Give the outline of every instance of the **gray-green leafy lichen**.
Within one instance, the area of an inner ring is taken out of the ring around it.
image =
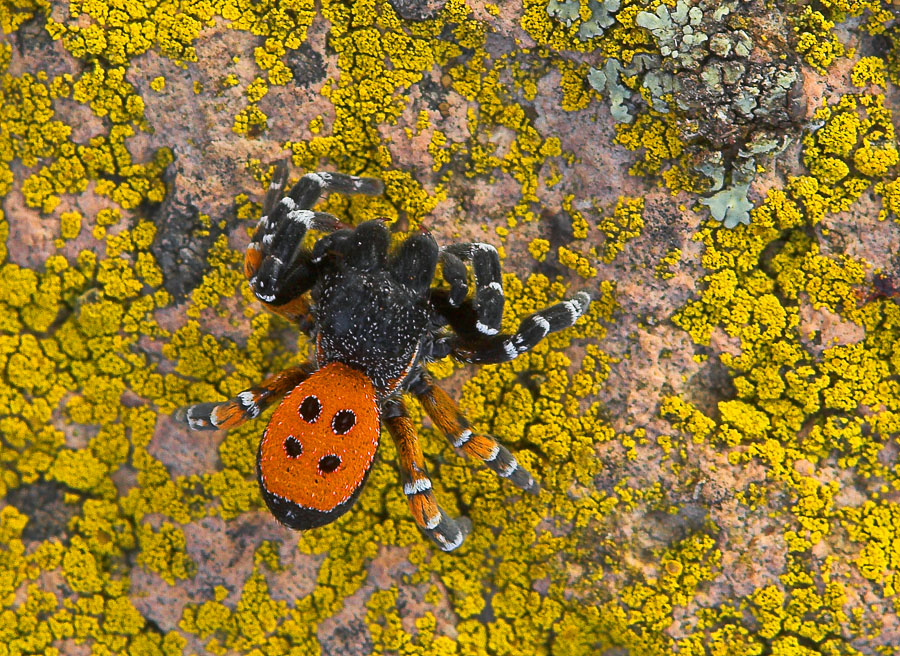
[[[579,38],[583,40],[588,40],[598,36],[602,36],[605,30],[612,26],[615,19],[615,12],[620,8],[620,0],[604,0],[601,3],[596,0],[589,0],[588,5],[591,14],[591,18],[584,22],[579,28]]]
[[[599,93],[606,93],[609,99],[611,116],[618,122],[631,123],[634,119],[624,101],[631,96],[631,91],[622,84],[620,77],[624,69],[622,65],[617,59],[609,58],[601,69],[592,68],[588,75],[588,83]]]
[[[549,0],[547,7],[547,11],[548,15],[561,21],[567,26],[571,25],[580,15],[580,4],[578,0],[565,0],[561,1],[555,0]]]
[[[652,33],[662,57],[675,59],[682,68],[694,68],[702,61],[707,51],[703,44],[710,38],[704,33],[702,24],[704,17],[703,12],[699,7],[690,5],[683,0],[679,0],[673,13],[666,5],[659,5],[653,13],[645,11],[638,14],[635,22]]]
[[[637,14],[635,23],[650,32],[657,52],[637,55],[627,65],[612,58],[589,73],[588,82],[599,92],[608,95],[615,120],[631,123],[634,118],[628,103],[637,106],[641,99],[621,82],[622,78],[638,77],[644,98],[655,112],[675,111],[681,115],[682,138],[695,162],[694,169],[708,179],[711,196],[703,200],[715,218],[730,226],[749,221],[750,202],[745,196],[763,159],[783,150],[799,133],[805,108],[797,105],[802,79],[799,62],[784,42],[783,17],[774,9],[757,2],[710,2],[706,0],[678,0],[673,8],[663,5]]]
[[[595,37],[602,36],[606,29],[613,25],[615,18],[615,13],[620,8],[621,0],[588,0],[588,8],[591,14],[590,18],[586,20],[579,26],[578,37],[583,41],[587,41]],[[581,2],[577,0],[549,0],[547,7],[547,12],[550,16],[559,20],[567,26],[572,25],[580,16]]]

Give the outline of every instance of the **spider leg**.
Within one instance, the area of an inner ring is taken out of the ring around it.
[[[471,521],[467,518],[452,519],[438,506],[433,492],[431,480],[428,478],[423,455],[414,426],[402,401],[398,399],[390,399],[383,407],[382,417],[396,445],[401,473],[401,479],[413,518],[423,533],[430,538],[444,551],[451,551],[459,547],[471,529]]]
[[[390,235],[382,220],[376,219],[359,223],[349,237],[343,261],[344,267],[355,269],[362,272],[373,271],[383,268],[387,261],[387,254],[390,243]]]
[[[309,209],[313,206],[323,192],[335,192],[347,194],[381,195],[384,190],[384,184],[380,179],[353,176],[334,172],[318,172],[305,174],[293,187],[288,194],[301,210]]]
[[[306,231],[313,228],[328,231],[334,230],[338,223],[337,219],[330,215],[309,210],[299,210],[291,198],[287,196],[275,205],[270,214],[262,216],[245,254],[244,273],[255,295],[269,310],[292,319],[303,312],[298,312],[294,305],[297,300],[315,281],[315,270],[310,261],[309,254],[300,247]]]
[[[262,206],[262,215],[270,215],[276,203],[282,197],[284,188],[288,179],[288,160],[284,159],[275,163],[273,170],[272,180],[267,190]]]
[[[505,300],[503,291],[501,269],[498,251],[491,245],[484,243],[470,243],[447,246],[445,250],[461,259],[471,261],[475,278],[475,287],[474,308],[478,318],[475,325],[477,332],[485,336],[493,336],[499,334]]]
[[[210,402],[196,404],[178,409],[174,414],[175,420],[186,423],[191,430],[213,430],[230,429],[256,417],[271,404],[281,399],[285,394],[305,380],[315,371],[315,366],[309,362],[286,370],[267,378],[260,384],[242,392],[232,399],[221,403]]]
[[[334,173],[310,173],[302,177],[286,196],[278,200],[286,182],[286,163],[280,162],[276,167],[272,182],[264,200],[263,212],[244,258],[244,273],[254,293],[266,308],[298,323],[308,315],[308,299],[303,296],[315,281],[316,271],[308,252],[299,247],[307,230],[313,229],[331,232],[343,226],[339,220],[330,214],[310,210],[323,191],[372,194],[383,192],[383,183],[379,180]]]
[[[381,219],[360,222],[355,228],[343,228],[322,237],[314,245],[311,254],[312,262],[321,268],[336,263],[343,269],[354,269],[362,272],[375,270],[383,267],[387,259],[387,254],[390,243],[390,236]]]
[[[468,293],[468,286],[466,266],[460,258],[443,248],[440,252],[439,258],[442,265],[442,274],[445,281],[449,284],[450,288],[447,298],[450,307],[455,308],[460,306],[465,299]]]
[[[449,344],[450,354],[464,362],[487,364],[511,361],[521,354],[531,349],[550,333],[559,331],[571,326],[587,311],[591,301],[589,294],[585,292],[578,292],[572,299],[552,305],[525,318],[514,334],[500,334],[478,340],[472,340],[465,337],[450,337]]]
[[[423,231],[406,239],[392,259],[390,265],[390,271],[394,279],[418,296],[424,295],[429,289],[433,278],[439,254],[439,250],[436,242],[429,232]]]
[[[499,476],[507,479],[522,490],[536,494],[540,488],[529,472],[519,464],[510,451],[490,435],[475,433],[457,405],[427,374],[423,374],[414,384],[411,389],[436,427],[440,429],[453,446],[468,456],[479,460]]]

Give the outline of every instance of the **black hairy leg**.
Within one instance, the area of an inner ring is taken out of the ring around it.
[[[497,335],[500,330],[505,300],[503,290],[499,255],[495,247],[489,244],[474,242],[463,244],[454,244],[443,249],[450,255],[455,256],[462,261],[471,261],[475,280],[475,290],[473,307],[477,316],[475,328],[478,333],[485,336]],[[454,288],[451,283],[451,293]]]
[[[311,256],[313,263],[322,265],[326,270],[343,269],[351,269],[359,273],[374,272],[383,269],[387,261],[387,255],[390,244],[390,235],[381,218],[360,223],[353,229],[342,229],[320,238],[313,248]]]
[[[444,279],[450,287],[447,297],[447,304],[452,308],[456,308],[460,306],[466,298],[468,291],[467,269],[465,263],[459,258],[444,248],[440,250],[439,259],[442,266],[442,275]],[[436,290],[439,294],[442,290]]]
[[[483,364],[509,362],[534,347],[549,334],[572,326],[588,309],[592,298],[585,292],[578,292],[572,299],[555,304],[523,319],[517,331],[511,334],[500,334],[480,339],[469,339],[459,336],[450,337],[447,344],[450,354],[464,362]],[[472,311],[464,304],[460,309],[464,316]]]
[[[244,273],[255,295],[268,309],[300,324],[308,317],[308,301],[303,295],[315,282],[316,270],[311,261],[310,253],[300,247],[307,230],[335,231],[342,225],[335,216],[310,209],[323,192],[334,191],[349,193],[377,194],[383,192],[383,183],[379,180],[334,173],[311,173],[304,175],[288,194],[279,200],[287,179],[285,163],[278,164],[264,202],[263,212],[244,258]]]
[[[394,279],[416,296],[424,296],[429,290],[435,271],[439,255],[439,248],[430,233],[423,231],[406,239],[390,262],[389,268]]]

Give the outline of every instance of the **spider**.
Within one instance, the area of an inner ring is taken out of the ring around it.
[[[274,516],[290,529],[311,529],[331,522],[349,510],[362,490],[376,452],[383,422],[396,444],[403,487],[415,524],[445,552],[458,548],[472,527],[468,518],[453,519],[437,505],[414,424],[407,411],[403,394],[415,395],[434,424],[458,450],[478,460],[522,490],[536,493],[539,485],[507,449],[490,436],[474,430],[451,398],[435,384],[423,365],[450,355],[466,363],[502,363],[525,353],[550,333],[572,326],[591,304],[585,291],[525,318],[513,335],[500,332],[504,301],[499,256],[494,247],[481,243],[456,244],[440,248],[428,231],[418,231],[391,252],[389,233],[382,219],[364,222],[350,229],[333,216],[311,209],[323,192],[376,195],[383,192],[382,181],[336,173],[308,173],[283,197],[288,167],[277,164],[255,233],[245,255],[244,272],[252,291],[267,309],[292,321],[315,341],[315,360],[283,370],[225,402],[196,404],[178,410],[175,416],[193,430],[231,429],[256,416],[280,400],[262,436],[257,453],[257,476],[263,499]],[[327,232],[309,250],[300,246],[306,232],[311,229]],[[439,262],[448,288],[431,286]],[[467,262],[474,272],[474,292],[470,299]]]

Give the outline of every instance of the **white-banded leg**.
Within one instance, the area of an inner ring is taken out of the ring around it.
[[[322,193],[329,192],[336,192],[346,194],[381,195],[384,190],[384,183],[379,179],[355,176],[332,172],[316,172],[304,175],[292,188],[288,195],[296,204],[298,209],[310,209],[316,202]]]
[[[245,254],[244,273],[255,295],[270,310],[296,321],[306,315],[307,303],[301,296],[315,282],[315,269],[310,262],[310,255],[300,247],[307,230],[313,229],[330,232],[342,227],[340,221],[332,215],[310,209],[325,190],[346,193],[377,194],[383,192],[383,183],[379,180],[326,172],[306,174],[286,196],[281,197],[287,178],[287,162],[278,162],[263,204],[263,213]]]
[[[498,252],[492,245],[484,243],[467,243],[447,246],[445,251],[463,261],[471,261],[475,280],[474,310],[478,318],[475,327],[479,334],[486,336],[492,336],[499,333],[501,324],[505,299],[503,294],[501,267]]]
[[[411,388],[435,426],[441,430],[452,445],[468,456],[477,459],[502,478],[507,479],[522,490],[537,493],[539,487],[530,473],[520,465],[510,451],[491,436],[474,432],[469,423],[455,402],[424,373]]]
[[[309,362],[286,370],[267,378],[260,384],[242,392],[232,399],[224,402],[209,402],[196,404],[178,409],[174,414],[175,419],[186,424],[191,430],[215,430],[230,429],[256,417],[271,404],[280,400],[285,394],[305,380],[315,371],[315,366]]]
[[[591,300],[590,294],[578,291],[572,299],[558,303],[531,315],[523,320],[515,334],[500,334],[477,341],[461,339],[451,339],[451,353],[461,361],[475,363],[500,363],[509,361],[534,347],[549,334],[572,326],[588,310]]]
[[[434,541],[444,551],[452,551],[460,546],[471,529],[471,521],[464,517],[455,520],[451,518],[438,506],[432,488],[432,481],[428,478],[423,455],[415,428],[401,400],[393,399],[385,403],[382,409],[382,417],[395,443],[397,449],[403,487],[414,520],[424,534]]]

